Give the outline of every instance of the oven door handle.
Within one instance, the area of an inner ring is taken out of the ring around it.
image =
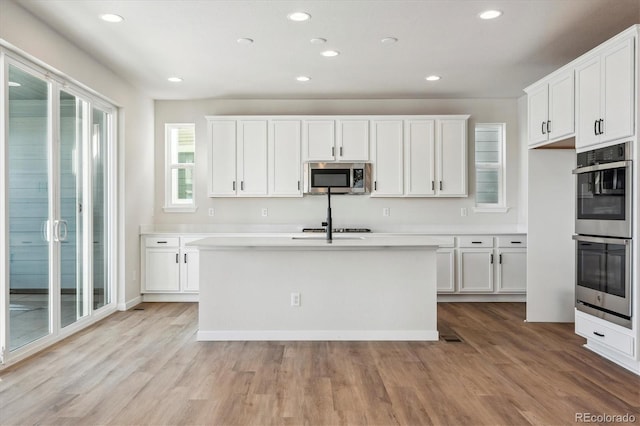
[[[629,167],[632,162],[630,159],[621,161],[603,164],[599,164],[591,166],[585,167],[580,167],[573,170],[572,173],[575,174],[587,173],[597,171],[613,169],[620,168]]]
[[[598,237],[581,235],[572,235],[572,239],[577,241],[598,243],[609,244],[617,244],[628,245],[631,243],[631,239],[617,238]]]

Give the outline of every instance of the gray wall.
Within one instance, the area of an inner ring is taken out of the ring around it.
[[[403,226],[453,226],[474,227],[480,230],[487,227],[507,225],[518,226],[525,216],[521,211],[521,147],[518,126],[518,107],[516,99],[426,100],[422,99],[366,100],[327,99],[319,100],[288,100],[284,99],[264,100],[205,99],[185,101],[155,101],[155,187],[154,224],[286,224],[319,226],[325,215],[326,198],[311,196],[291,199],[277,198],[257,198],[249,199],[207,198],[207,131],[205,115],[267,115],[414,114],[470,114],[468,152],[469,197],[448,199],[383,199],[364,196],[339,197],[332,203],[335,226],[367,226],[381,230]],[[475,204],[474,159],[474,123],[501,122],[506,123],[507,152],[507,206],[511,208],[506,214],[475,213],[471,210]],[[196,126],[196,202],[198,209],[196,213],[164,213],[162,209],[164,201],[164,123],[194,122]],[[390,217],[382,217],[382,207],[390,207]],[[260,213],[263,207],[269,208],[269,216],[265,218]],[[468,208],[468,216],[462,217],[459,210],[463,207]],[[215,208],[216,215],[210,218],[207,213],[210,207]]]

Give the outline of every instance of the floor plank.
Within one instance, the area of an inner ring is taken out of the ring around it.
[[[456,341],[420,342],[197,342],[197,305],[186,303],[145,303],[140,310],[120,312],[29,359],[0,371],[0,425],[48,424],[75,425],[176,425],[180,424],[225,425],[333,425],[337,424],[372,425],[572,425],[578,412],[617,415],[632,414],[640,423],[640,377],[582,348],[583,339],[573,333],[573,324],[525,324],[525,306],[520,303],[442,303],[437,306],[440,334]]]

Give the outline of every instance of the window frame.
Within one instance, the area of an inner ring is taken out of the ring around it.
[[[165,123],[164,128],[165,132],[165,200],[163,210],[168,213],[192,213],[197,211],[196,199],[195,158],[196,152],[195,127],[195,123]],[[192,128],[194,136],[194,143],[193,147],[194,163],[172,163],[173,156],[171,134],[172,129],[183,129],[185,128]],[[172,174],[174,170],[182,170],[190,170],[192,178],[192,198],[190,203],[174,203],[173,185]]]
[[[509,209],[506,205],[506,123],[476,123],[474,129],[474,176],[476,185],[475,204],[473,211],[477,213],[506,213]],[[500,134],[499,149],[499,161],[494,163],[478,163],[476,153],[476,131],[484,127],[498,129]],[[478,170],[498,170],[498,203],[478,203],[477,198],[478,185],[477,176]]]

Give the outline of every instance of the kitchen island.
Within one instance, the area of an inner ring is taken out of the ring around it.
[[[330,244],[323,237],[302,235],[210,237],[189,243],[200,251],[200,288],[198,341],[253,340],[437,340],[436,250],[439,246],[451,243],[451,238],[416,236],[336,236]]]

